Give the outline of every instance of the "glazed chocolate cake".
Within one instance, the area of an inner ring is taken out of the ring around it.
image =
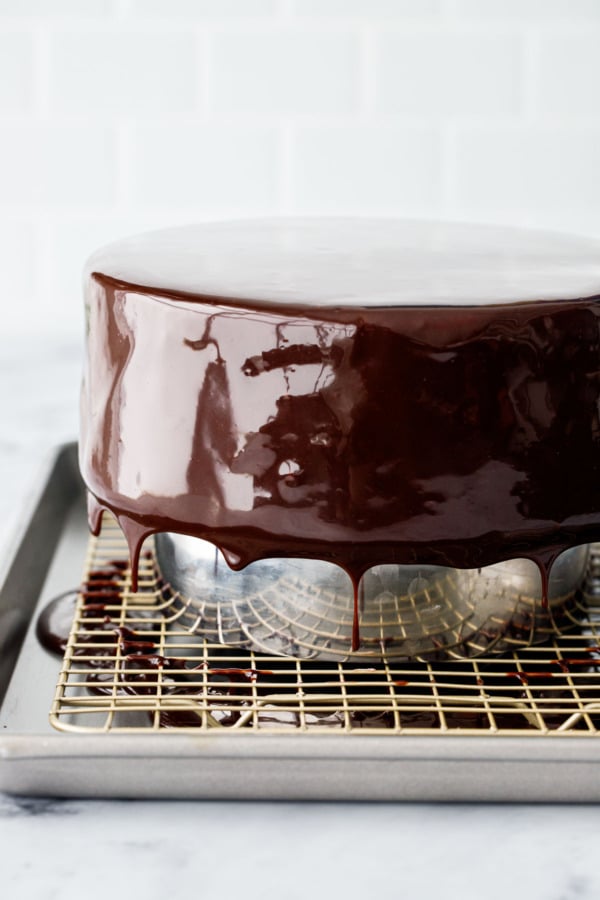
[[[373,565],[418,564],[471,569],[518,557],[535,560],[545,585],[552,562],[562,551],[600,538],[600,244],[590,240],[513,229],[386,220],[326,219],[263,220],[207,224],[151,233],[118,242],[92,255],[86,270],[87,362],[82,395],[81,469],[89,491],[91,529],[98,530],[102,509],[112,511],[130,543],[134,581],[141,542],[151,533],[170,532],[200,537],[218,546],[233,570],[268,557],[328,560],[348,572],[355,585]]]

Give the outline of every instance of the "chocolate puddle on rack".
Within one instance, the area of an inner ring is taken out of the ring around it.
[[[83,684],[89,695],[155,698],[160,677],[160,697],[167,700],[159,714],[159,729],[197,728],[203,724],[199,704],[206,705],[210,724],[222,727],[241,726],[250,715],[255,728],[301,728],[301,716],[294,708],[282,708],[282,698],[292,707],[297,701],[299,687],[309,701],[312,687],[310,663],[303,662],[302,683],[290,678],[289,663],[270,656],[267,665],[230,666],[179,657],[160,650],[154,636],[155,620],[146,627],[143,622],[134,628],[119,623],[127,561],[115,559],[92,571],[79,590],[64,592],[49,603],[39,614],[36,631],[42,646],[61,657],[66,650],[78,595],[81,599],[80,624],[72,652],[78,667],[87,671]],[[598,672],[600,668],[600,645],[592,640],[575,654],[552,659],[549,652],[539,663],[535,653],[524,651],[517,669],[512,658],[492,662],[478,659],[478,684],[494,685],[515,708],[494,713],[498,727],[515,730],[536,730],[534,718],[525,707],[532,690],[538,700],[552,701],[551,706],[559,706],[570,694],[569,679],[572,673]],[[344,689],[352,698],[353,692],[365,691],[365,681],[373,677],[372,704],[364,709],[337,709],[334,702],[325,710],[309,710],[304,713],[302,725],[312,728],[393,730],[397,725],[393,710],[376,708],[389,686],[382,687],[383,664],[365,666],[344,665]],[[431,696],[431,682],[435,677],[435,660],[429,665],[418,662],[402,664],[403,679],[393,681],[400,706],[403,692],[410,694],[412,704],[422,696],[424,708]],[[486,712],[475,709],[444,710],[446,729],[489,729]],[[410,704],[401,712],[403,728],[440,729],[438,709],[410,708]],[[472,674],[459,662],[454,664],[451,689],[455,694],[472,688]],[[550,711],[543,716],[546,729],[560,728],[573,712],[568,708],[563,712]],[[331,671],[333,685],[339,664],[319,662],[314,680],[323,692],[323,672]],[[168,587],[158,580],[161,600],[169,594]],[[261,698],[260,709],[254,710],[254,698]],[[591,718],[600,726],[600,715]],[[586,728],[583,721],[573,727]],[[596,693],[600,702],[600,684]],[[261,659],[254,654],[254,664]],[[155,711],[148,711],[150,721]],[[237,650],[236,659],[244,654]]]

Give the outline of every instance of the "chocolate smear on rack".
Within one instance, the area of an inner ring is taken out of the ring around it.
[[[65,652],[80,598],[81,604],[79,608],[81,626],[77,635],[77,643],[82,644],[92,642],[92,636],[85,633],[92,630],[112,628],[111,618],[105,615],[108,606],[117,607],[122,603],[122,587],[124,573],[128,567],[128,562],[121,560],[111,560],[101,567],[90,572],[85,582],[78,588],[63,592],[49,601],[39,614],[36,623],[36,636],[41,645],[51,652],[62,657]],[[76,656],[86,651],[84,647],[74,650]],[[106,643],[106,635],[102,635],[102,642]],[[97,635],[94,640],[100,640]]]

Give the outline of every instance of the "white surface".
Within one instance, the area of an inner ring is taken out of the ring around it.
[[[309,29],[295,26],[291,29],[281,28],[248,32],[247,27],[216,34],[212,42],[212,70],[211,74],[212,106],[224,114],[265,113],[271,115],[335,115],[356,113],[359,101],[359,69],[361,48],[358,35],[347,30]]]
[[[200,87],[196,78],[194,34],[166,28],[146,32],[141,39],[138,31],[120,27],[100,28],[96,25],[74,32],[66,31],[56,35],[51,50],[50,104],[59,114],[78,115],[86,106],[98,112],[128,115],[133,108],[142,116],[154,117],[159,114],[193,113],[197,106]],[[178,65],[156,64],[162,60],[178,60]],[[105,62],[110,56],[110,68]]]
[[[153,124],[139,125],[131,139],[131,150],[138,162],[131,176],[130,188],[133,201],[140,210],[151,208],[156,204],[176,204],[193,217],[195,210],[202,209],[204,214],[218,218],[226,210],[241,207],[267,211],[276,207],[280,174],[279,134],[277,129],[270,124],[247,127],[229,123],[214,125],[204,135],[194,123],[183,123],[177,126],[176,139],[178,146],[176,166],[172,165],[174,136],[167,130],[157,132]],[[157,172],[164,172],[163,176],[157,180]],[[214,177],[217,171],[222,177]]]
[[[3,330],[81,334],[80,275],[82,261],[101,243],[146,229],[216,218],[305,213],[390,215],[486,221],[600,235],[600,55],[600,2],[596,0],[0,0],[0,260]]]
[[[378,62],[377,79],[378,83],[377,102],[379,111],[429,117],[484,115],[516,115],[521,110],[524,98],[521,87],[523,83],[523,58],[522,45],[517,34],[481,34],[450,30],[441,34],[416,35],[409,30],[391,31],[379,36],[376,48]]]
[[[325,125],[305,124],[295,129],[294,152],[290,167],[295,193],[294,207],[298,213],[309,213],[316,209],[330,209],[342,214],[355,212],[362,209],[376,209],[380,214],[392,215],[400,210],[411,211],[422,216],[439,214],[439,199],[442,186],[442,138],[438,128],[430,124],[408,127],[392,119],[391,123],[369,131],[359,124],[334,123]]]
[[[416,898],[487,900],[595,900],[600,894],[600,874],[597,863],[600,823],[600,807],[423,805],[124,802],[60,801],[0,797],[0,875],[3,894],[13,900],[99,900],[106,897],[142,897],[147,900],[188,895],[202,897],[243,895],[248,900],[277,897],[287,900],[341,897],[345,900]],[[0,553],[5,550],[8,526],[12,526],[39,464],[53,443],[75,437],[80,342],[45,341],[34,344],[16,343],[3,348],[0,358],[0,397]]]
[[[116,156],[116,142],[112,131],[100,125],[86,131],[71,125],[49,125],[26,122],[12,125],[0,124],[0,145],[2,149],[0,172],[0,196],[3,207],[33,214],[42,205],[46,211],[62,210],[66,207],[84,210],[91,204],[102,207],[113,202],[116,197],[114,179]],[[10,305],[4,300],[2,308],[10,310]]]
[[[11,900],[74,900],[129,896],[149,900],[186,896],[211,897],[279,898],[283,900],[393,898],[447,898],[451,900],[506,900],[511,897],[532,900],[596,900],[600,884],[596,863],[600,811],[596,808],[562,808],[440,806],[204,803],[39,802],[27,800],[18,803],[7,801],[0,805],[3,886]]]
[[[584,196],[590,207],[600,208],[600,184],[596,175],[600,158],[600,130],[574,121],[568,128],[556,123],[524,127],[505,127],[473,125],[464,128],[457,137],[456,188],[474,219],[486,217],[492,207],[500,221],[519,221],[519,209],[524,205],[537,209],[538,222],[547,222],[548,227],[557,222],[556,209],[563,208],[565,221],[574,213],[580,197]],[[575,143],[578,147],[577,160],[570,158],[570,148]]]
[[[78,427],[79,384],[81,376],[81,349],[84,339],[67,341],[39,338],[33,341],[2,341],[0,353],[0,553],[3,557],[9,541],[22,515],[24,505],[35,488],[45,461],[54,445],[76,438]]]

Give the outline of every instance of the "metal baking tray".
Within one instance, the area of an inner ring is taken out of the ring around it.
[[[78,471],[75,444],[61,446],[54,454],[0,578],[0,788],[8,793],[73,797],[449,801],[600,801],[599,748],[596,731],[528,735],[440,733],[422,734],[243,732],[232,734],[220,729],[137,730],[96,733],[61,732],[51,726],[49,716],[63,664],[39,645],[35,633],[36,614],[53,596],[80,585],[88,544],[84,489]]]

